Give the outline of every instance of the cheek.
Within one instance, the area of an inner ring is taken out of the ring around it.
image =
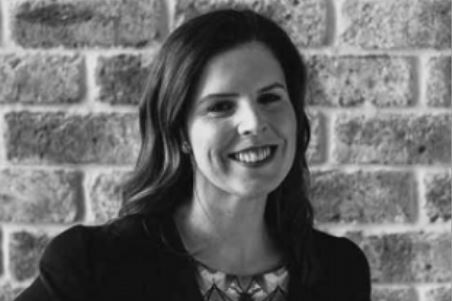
[[[287,109],[280,112],[277,117],[275,121],[280,130],[286,137],[289,141],[290,142],[294,142],[292,143],[296,144],[297,120],[295,114],[295,113],[292,108],[287,108]]]
[[[198,164],[202,161],[209,160],[209,161],[214,160],[224,152],[226,147],[225,142],[226,132],[225,127],[219,124],[208,122],[194,122],[190,128],[189,136],[192,149],[193,153]]]
[[[292,109],[291,111],[286,112],[285,116],[280,120],[281,130],[284,134],[283,135],[287,142],[288,159],[292,160],[295,156],[295,154],[297,146],[297,120],[295,114]]]

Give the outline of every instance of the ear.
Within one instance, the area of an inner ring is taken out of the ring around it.
[[[191,152],[191,148],[188,142],[184,141],[182,144],[182,152],[186,154],[189,154]]]
[[[181,147],[182,152],[186,154],[189,154],[191,151],[191,147],[188,139],[186,134],[185,133],[181,131],[180,136],[179,134],[179,139]]]

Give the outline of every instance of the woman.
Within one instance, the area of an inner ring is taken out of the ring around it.
[[[312,229],[312,209],[307,196],[308,171],[305,154],[311,132],[304,109],[305,68],[296,48],[283,30],[270,20],[251,11],[221,10],[192,19],[174,31],[162,46],[151,67],[150,77],[139,111],[142,145],[135,171],[124,189],[125,202],[119,218],[106,225],[93,227],[76,226],[55,238],[48,247],[40,263],[40,276],[17,300],[337,300],[370,300],[369,268],[363,253],[349,240],[334,237]]]

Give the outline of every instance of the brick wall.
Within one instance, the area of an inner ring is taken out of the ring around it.
[[[138,151],[138,140],[136,106],[150,59],[169,32],[184,20],[203,11],[224,5],[245,5],[271,16],[289,32],[305,57],[309,70],[308,100],[314,135],[309,154],[312,170],[312,196],[318,227],[335,234],[348,236],[360,245],[367,255],[372,268],[373,300],[396,300],[443,301],[451,299],[452,262],[451,257],[451,136],[452,120],[451,97],[451,0],[318,0],[280,1],[108,0],[0,0],[0,300],[9,300],[32,280],[36,273],[36,262],[50,238],[75,223],[93,224],[102,223],[117,212],[120,203],[118,183],[131,168]]]

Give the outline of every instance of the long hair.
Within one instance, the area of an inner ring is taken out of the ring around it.
[[[135,169],[123,188],[124,203],[119,216],[134,214],[165,216],[172,214],[179,205],[193,194],[193,170],[189,157],[182,151],[187,113],[200,77],[207,62],[214,56],[249,42],[256,41],[266,46],[281,65],[285,77],[289,96],[297,118],[297,147],[294,162],[288,174],[280,185],[268,197],[265,214],[265,219],[272,236],[298,271],[300,267],[307,273],[308,256],[307,247],[310,237],[313,217],[312,208],[307,196],[308,168],[305,155],[310,137],[310,128],[304,108],[304,102],[306,79],[306,69],[298,51],[286,33],[271,20],[250,10],[238,10],[226,9],[208,13],[192,19],[176,29],[163,44],[150,67],[150,74],[144,94],[139,106],[139,121],[142,143]]]

